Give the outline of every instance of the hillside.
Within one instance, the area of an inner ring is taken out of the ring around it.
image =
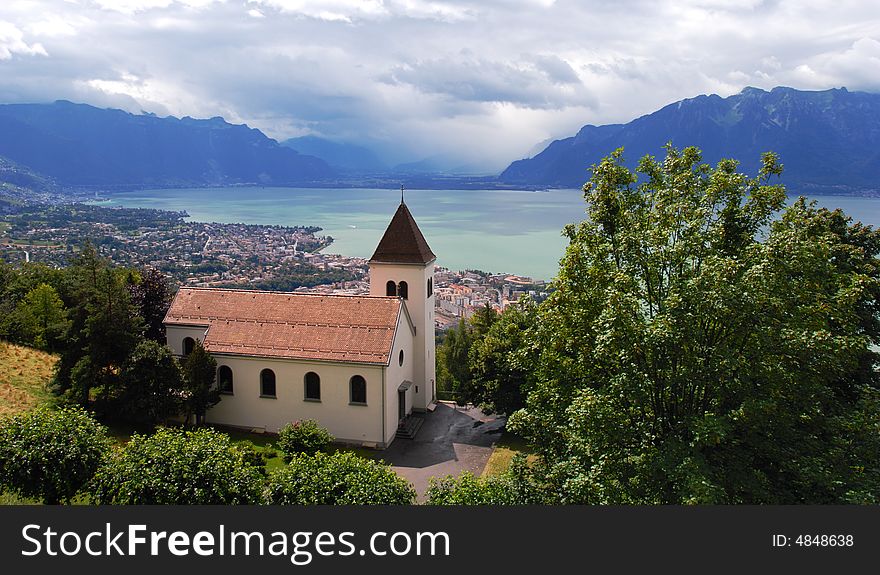
[[[64,186],[160,186],[215,185],[253,183],[278,185],[304,183],[333,176],[335,171],[323,161],[282,146],[259,131],[244,125],[230,124],[218,117],[205,120],[130,114],[121,110],[105,109],[63,101],[50,104],[16,104],[0,105],[0,155],[21,167],[51,178]]]
[[[50,393],[46,387],[52,378],[57,357],[41,351],[0,341],[0,418],[29,409],[50,400]]]
[[[705,161],[713,163],[725,156],[740,159],[744,172],[755,173],[762,152],[771,150],[779,153],[785,168],[784,181],[791,191],[835,193],[880,193],[880,95],[839,89],[823,91],[801,91],[778,86],[769,92],[755,88],[746,88],[741,93],[725,98],[715,95],[703,95],[673,103],[653,113],[624,124],[585,126],[573,137],[554,141],[535,157],[514,162],[498,177],[503,183],[538,186],[579,187],[589,178],[589,167],[618,147],[623,146],[628,164],[633,167],[646,153],[661,157],[667,140],[680,147],[694,145],[703,149]]]

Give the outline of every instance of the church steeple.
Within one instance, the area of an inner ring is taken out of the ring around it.
[[[433,275],[436,257],[418,227],[405,203],[401,190],[401,202],[369,262],[370,284],[370,295],[384,297],[401,297],[414,327],[412,362],[412,408],[417,411],[427,410],[436,399],[435,368],[435,331]]]
[[[369,262],[413,264],[425,265],[435,260],[436,256],[432,251],[403,200],[401,195],[401,203],[398,208]]]

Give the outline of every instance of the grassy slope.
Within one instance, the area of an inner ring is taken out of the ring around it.
[[[52,402],[52,396],[47,387],[57,361],[57,356],[33,349],[0,341],[0,419]],[[9,493],[0,491],[0,505],[27,504],[35,504],[39,502]]]
[[[52,401],[52,395],[47,388],[57,361],[57,356],[33,349],[0,341],[0,417],[22,412]]]

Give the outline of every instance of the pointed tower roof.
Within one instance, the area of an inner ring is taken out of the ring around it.
[[[405,203],[402,201],[397,210],[369,262],[415,264],[425,265],[437,258],[430,248]]]

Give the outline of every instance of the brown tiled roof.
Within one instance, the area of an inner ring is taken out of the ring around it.
[[[307,359],[370,364],[388,364],[401,307],[401,299],[390,297],[318,295],[259,291],[193,288],[180,288],[164,320],[166,325],[195,325],[207,327],[204,346],[210,352],[296,359]]]
[[[397,210],[370,260],[378,262],[396,263],[427,264],[436,258],[418,227],[405,203],[401,202]]]

